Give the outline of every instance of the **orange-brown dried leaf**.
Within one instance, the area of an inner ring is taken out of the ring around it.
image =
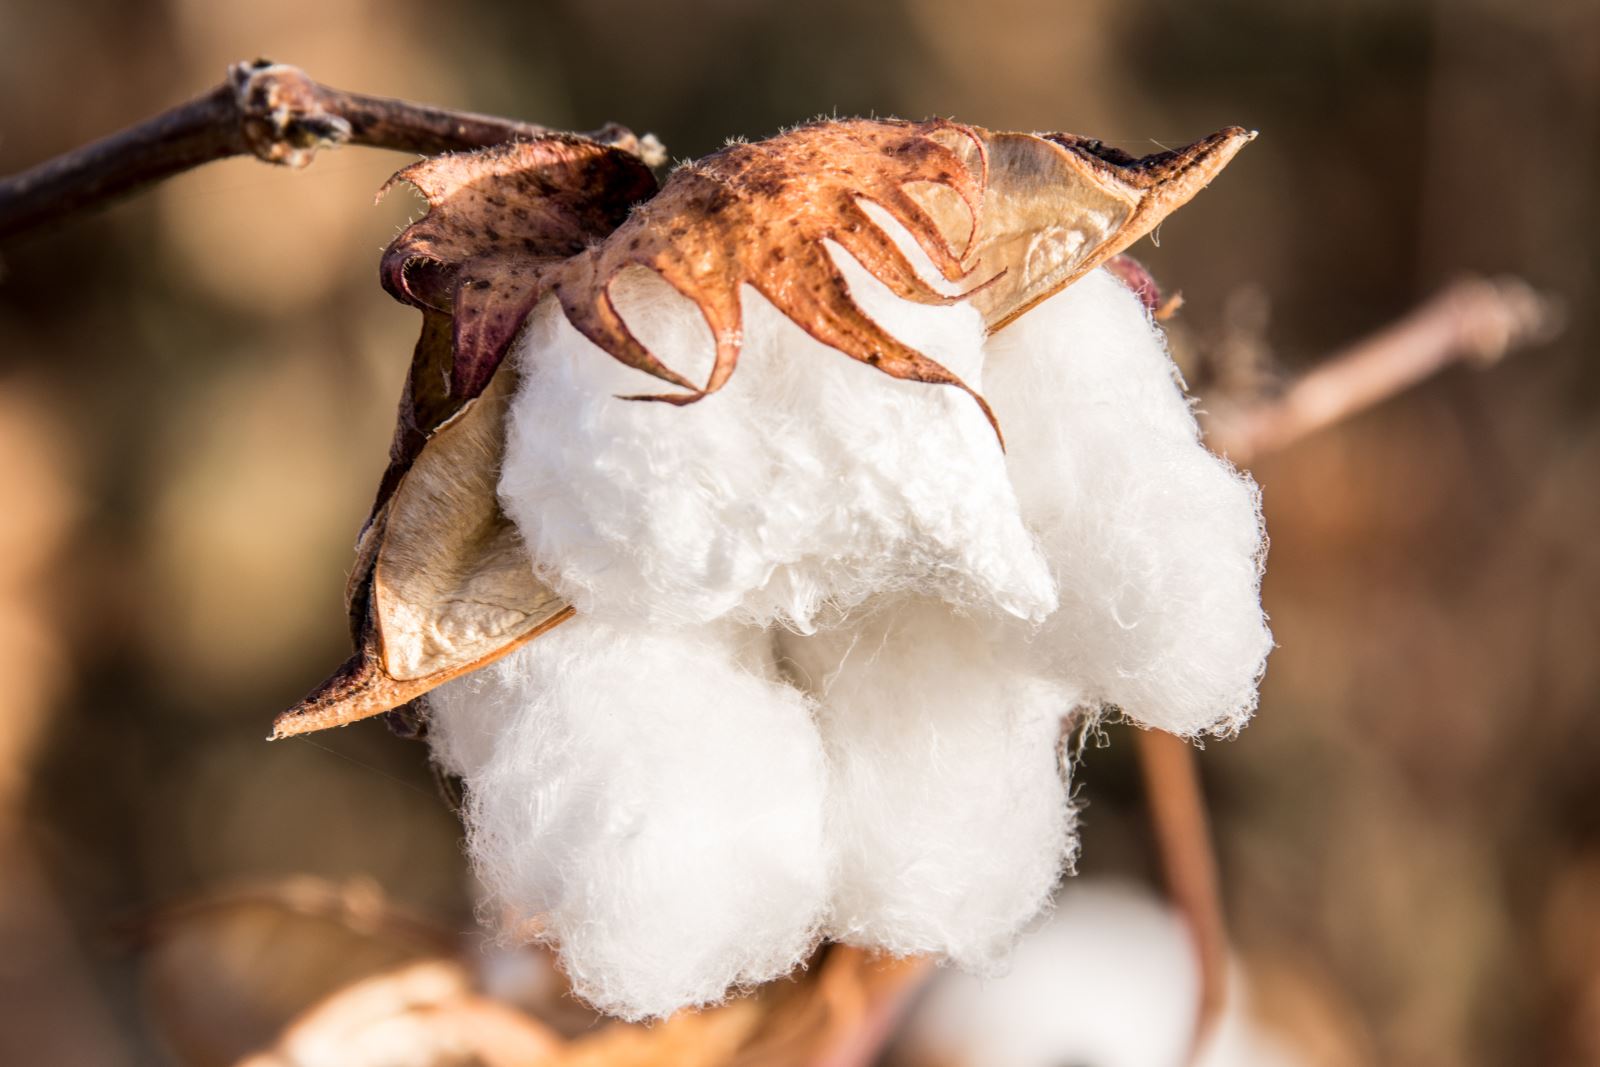
[[[356,982],[325,998],[293,1021],[271,1046],[240,1060],[234,1067],[319,1067],[336,1062],[341,1067],[393,1067],[397,1064],[437,1067],[534,1067],[551,1064],[562,1048],[562,1038],[542,1022],[475,989],[473,979],[460,960],[432,959],[412,963]]]
[[[966,128],[940,121],[921,123],[851,120],[816,123],[755,144],[738,143],[675,172],[655,198],[644,204],[601,245],[563,264],[550,281],[568,318],[579,331],[617,359],[686,390],[653,398],[687,403],[721,387],[735,368],[742,342],[741,287],[749,284],[816,339],[896,377],[964,386],[951,372],[888,333],[858,307],[824,242],[835,241],[902,298],[933,304],[951,301],[920,276],[890,236],[872,221],[861,201],[877,203],[908,230],[947,281],[968,277],[957,251],[906,187],[927,182],[951,189],[974,217],[979,209],[983,182],[981,163],[975,169],[931,134],[943,131],[970,138]],[[649,268],[696,303],[709,325],[717,349],[709,379],[696,385],[662,362],[631,333],[611,300],[610,286],[627,267]]]
[[[1138,159],[1091,139],[1061,133],[1038,135],[975,130],[987,176],[977,233],[964,256],[977,275],[994,280],[970,297],[991,332],[1000,330],[1034,306],[1129,247],[1205,187],[1255,134],[1238,127],[1229,127],[1187,146]],[[932,199],[929,207],[946,235],[963,231],[970,221],[944,201]],[[942,137],[973,166],[978,162],[969,138]]]
[[[401,181],[415,186],[429,202],[430,213],[401,232],[383,256],[379,274],[391,295],[422,310],[423,325],[399,408],[390,456],[345,592],[356,655],[276,723],[275,737],[341,725],[402,705],[448,679],[489,662],[571,614],[531,573],[512,525],[499,509],[494,484],[503,437],[500,418],[514,379],[504,374],[494,402],[469,411],[495,378],[514,337],[542,295],[547,270],[607,235],[625,218],[633,203],[655,193],[655,177],[635,155],[578,136],[555,135],[425,160],[396,173],[379,195]]]
[[[875,202],[904,227],[946,281],[973,280],[964,294],[994,331],[1123,250],[1200,190],[1253,135],[1234,126],[1184,148],[1139,159],[1076,135],[999,133],[944,121],[913,124],[895,121],[849,120],[815,123],[756,144],[736,144],[676,172],[659,193],[605,241],[552,270],[550,283],[572,325],[613,357],[685,390],[642,398],[689,403],[723,386],[736,365],[742,341],[741,289],[748,284],[819,341],[898,378],[968,387],[943,366],[890,335],[858,306],[824,242],[835,241],[899,297],[929,304],[954,300],[919,274],[890,235],[872,221],[862,202]],[[659,359],[630,332],[611,299],[610,287],[629,266],[651,269],[699,306],[717,346],[710,377],[698,386]]]
[[[661,1023],[646,1025],[616,1022],[577,1036],[547,1066],[553,1067],[815,1067],[822,1064],[853,1065],[871,1063],[892,1032],[902,1012],[933,968],[927,958],[890,959],[844,945],[827,945],[815,955],[804,973],[711,1008],[682,1011]]]

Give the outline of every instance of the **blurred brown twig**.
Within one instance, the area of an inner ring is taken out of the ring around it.
[[[1383,402],[1455,363],[1465,361],[1487,367],[1519,347],[1551,340],[1563,327],[1559,305],[1518,278],[1466,278],[1453,283],[1402,318],[1331,357],[1290,384],[1278,397],[1231,408],[1219,404],[1220,414],[1206,421],[1209,446],[1243,466]],[[1157,730],[1137,732],[1135,742],[1163,878],[1170,899],[1189,925],[1200,973],[1200,996],[1193,1049],[1199,1051],[1225,1006],[1228,952],[1220,885],[1195,751],[1186,740]]]
[[[1242,466],[1287,447],[1317,431],[1377,405],[1458,361],[1489,366],[1516,348],[1552,339],[1563,325],[1559,305],[1518,278],[1464,278],[1452,284],[1394,323],[1334,355],[1289,385],[1277,398],[1223,413],[1208,423],[1207,434],[1211,447]]]
[[[308,165],[320,148],[351,144],[432,155],[545,136],[557,132],[535,124],[343,91],[319,84],[296,67],[259,60],[231,65],[225,80],[206,94],[136,125],[0,181],[0,238],[6,238],[93,209],[152,184],[208,162],[249,153],[266,162],[298,168]],[[660,143],[613,123],[582,135],[640,156],[653,165],[664,159]]]

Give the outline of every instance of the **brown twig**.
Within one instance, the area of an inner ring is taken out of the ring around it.
[[[1230,410],[1223,405],[1206,426],[1209,446],[1241,465],[1283,449],[1323,428],[1377,405],[1458,361],[1488,366],[1516,348],[1552,338],[1562,328],[1559,306],[1518,279],[1466,279],[1456,282],[1390,326],[1338,353],[1291,384],[1278,398]],[[1217,869],[1195,751],[1185,740],[1159,731],[1139,731],[1135,741],[1161,867],[1169,898],[1189,926],[1202,982],[1192,1050],[1200,1051],[1226,1004],[1227,937]]]
[[[1217,866],[1195,750],[1188,740],[1151,728],[1135,733],[1135,746],[1162,877],[1169,901],[1183,918],[1189,930],[1199,974],[1199,995],[1191,1054],[1200,1052],[1226,1005],[1228,954],[1228,940]]]
[[[1515,348],[1549,339],[1561,328],[1559,307],[1519,279],[1468,278],[1457,281],[1395,323],[1329,359],[1291,384],[1278,398],[1229,413],[1221,412],[1208,427],[1208,439],[1213,448],[1241,465],[1284,448],[1313,433],[1378,404],[1458,361],[1490,365]]]
[[[539,125],[338,90],[319,84],[295,67],[258,60],[232,65],[224,82],[204,95],[146,121],[0,181],[0,240],[104,205],[161,180],[212,161],[249,153],[266,162],[298,168],[308,165],[320,148],[351,144],[433,155],[556,133]],[[583,135],[638,155],[653,166],[665,158],[660,145],[652,136],[639,137],[622,125],[611,124]]]

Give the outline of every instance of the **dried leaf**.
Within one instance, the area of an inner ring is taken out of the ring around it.
[[[386,250],[379,269],[383,285],[396,299],[422,309],[424,321],[400,415],[393,462],[403,469],[429,434],[485,388],[542,291],[541,280],[548,268],[611,233],[627,216],[630,207],[656,193],[654,176],[636,156],[571,134],[551,136],[425,160],[399,171],[379,192],[380,198],[398,182],[410,183],[426,197],[430,213],[404,230]]]
[[[953,373],[890,335],[858,306],[822,242],[835,240],[900,297],[925,303],[952,301],[918,274],[888,234],[872,221],[861,202],[873,201],[904,226],[947,281],[973,280],[966,296],[995,331],[1139,239],[1207,183],[1253,135],[1234,126],[1185,148],[1138,159],[1075,135],[998,133],[944,121],[922,123],[854,120],[812,124],[756,144],[736,144],[679,171],[604,242],[561,265],[548,282],[573,325],[615,358],[689,391],[641,398],[689,403],[721,387],[734,370],[742,341],[741,286],[750,285],[816,339],[893,376],[969,389]],[[610,285],[628,266],[650,268],[698,305],[716,341],[716,358],[708,381],[697,387],[658,359],[627,329],[610,298]]]
[[[528,1067],[550,1063],[561,1047],[560,1038],[543,1023],[475,991],[464,967],[458,961],[438,959],[414,963],[352,984],[315,1005],[292,1023],[272,1047],[240,1061],[237,1067]]]
[[[650,1025],[615,1023],[574,1038],[548,1067],[808,1067],[823,1064],[842,1066],[870,1063],[900,1017],[902,1011],[933,969],[930,959],[888,959],[849,946],[829,944],[814,957],[806,973],[789,982],[771,983],[754,993],[705,1010],[679,1012],[663,1022]]]
[[[489,663],[571,616],[571,608],[535,577],[526,552],[512,524],[499,507],[495,487],[504,439],[504,411],[517,380],[509,368],[493,377],[489,388],[433,435],[371,525],[361,547],[370,557],[358,651],[332,678],[275,722],[274,737],[286,737],[352,722],[400,706],[444,682]]]
[[[823,242],[836,241],[903,298],[931,303],[951,301],[921,278],[887,233],[873,223],[860,201],[877,203],[906,227],[948,281],[969,274],[930,216],[906,189],[912,183],[934,183],[952,190],[972,214],[978,212],[983,177],[931,134],[944,131],[977,144],[970,129],[943,122],[919,124],[857,120],[806,125],[765,142],[736,144],[674,173],[658,196],[643,205],[604,243],[564,264],[551,284],[573,326],[614,357],[688,391],[647,398],[687,403],[721,387],[734,369],[742,341],[741,286],[749,284],[818,340],[897,377],[964,386],[952,373],[886,332],[857,306]],[[630,265],[651,269],[698,305],[716,342],[715,363],[705,384],[697,386],[658,360],[630,333],[611,300],[610,285]]]
[[[345,593],[357,652],[337,673],[275,723],[275,738],[348,723],[401,705],[449,679],[482,665],[571,614],[534,576],[511,523],[500,511],[495,494],[505,399],[515,387],[514,373],[496,374],[514,336],[538,300],[545,271],[612,231],[634,202],[655,192],[654,176],[635,156],[573,135],[553,136],[427,160],[400,171],[383,189],[407,181],[425,194],[431,212],[401,233],[382,257],[381,277],[390,294],[423,310],[424,322],[402,398],[390,457]],[[493,398],[479,398],[492,381],[500,383]]]
[[[430,213],[404,230],[386,250],[379,267],[382,284],[395,298],[422,310],[423,324],[400,403],[389,465],[381,480],[371,515],[358,543],[357,562],[346,587],[347,610],[359,646],[365,624],[367,586],[384,508],[432,434],[486,387],[539,295],[542,272],[611,232],[625,218],[632,204],[656,192],[654,176],[635,155],[573,135],[554,134],[537,139],[424,160],[398,172],[379,191],[380,198],[398,183],[414,185],[428,201]]]
[[[932,968],[927,959],[888,959],[840,944],[821,948],[804,974],[708,1009],[686,1011],[649,1025],[617,1022],[582,1027],[568,1042],[542,1020],[480,992],[481,977],[466,969],[477,953],[464,953],[453,933],[397,909],[367,882],[341,885],[301,876],[276,883],[210,894],[173,905],[139,921],[132,930],[147,949],[143,983],[157,1027],[181,1062],[194,1065],[239,1063],[240,1067],[318,1067],[322,1064],[539,1064],[549,1067],[600,1065],[646,1067],[868,1063]]]
[[[791,989],[786,997],[774,1000],[760,1027],[729,1062],[729,1067],[809,1067],[816,1064],[857,1065],[872,1064],[912,1000],[935,970],[929,957],[891,958],[843,944],[826,946],[808,978]]]
[[[336,884],[307,876],[216,892],[172,904],[126,925],[130,935],[141,947],[141,987],[147,1010],[161,1037],[180,1062],[191,1065],[228,1064],[271,1041],[294,1016],[351,983],[412,961],[454,952],[454,934],[396,908],[369,882]]]
[[[1094,140],[1063,133],[1039,135],[977,131],[977,140],[986,150],[987,179],[976,240],[964,255],[977,275],[997,280],[972,296],[971,301],[983,314],[991,332],[998,331],[1031,308],[1130,246],[1206,186],[1255,134],[1238,127],[1230,127],[1183,148],[1138,159]],[[948,239],[968,224],[947,209],[937,218]],[[944,136],[954,149],[968,153],[968,167],[980,165],[968,140]]]

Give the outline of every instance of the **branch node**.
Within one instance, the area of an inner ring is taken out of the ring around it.
[[[298,68],[262,59],[233,65],[229,69],[228,78],[240,116],[240,132],[249,151],[262,161],[300,169],[311,163],[318,149],[346,144],[353,134],[350,121],[327,110],[321,88]]]

